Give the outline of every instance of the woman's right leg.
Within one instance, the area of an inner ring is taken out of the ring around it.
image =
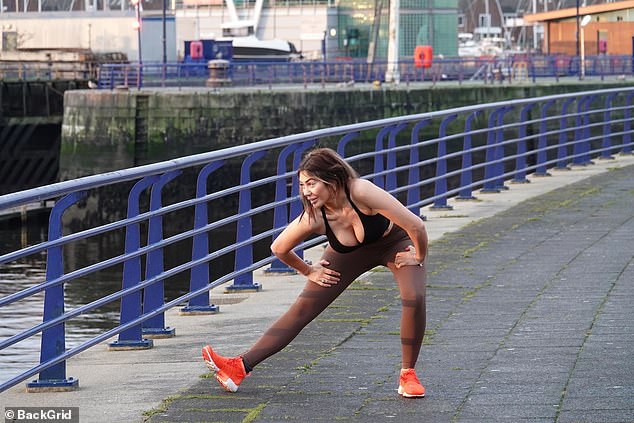
[[[253,367],[272,355],[280,351],[292,341],[308,323],[314,319],[346,289],[359,275],[377,265],[369,262],[360,255],[356,254],[359,250],[344,255],[335,251],[328,247],[321,258],[331,263],[328,267],[338,271],[341,275],[340,280],[336,285],[329,287],[323,287],[311,281],[307,281],[306,285],[295,302],[288,311],[284,313],[242,357],[249,366]]]
[[[326,288],[309,281],[292,306],[264,333],[250,350],[238,357],[224,357],[216,354],[209,345],[204,347],[202,351],[203,358],[207,365],[214,373],[216,379],[227,391],[236,392],[243,379],[248,375],[255,366],[265,359],[278,352],[291,342],[305,326],[324,310],[349,284],[351,280],[342,278],[337,285]]]

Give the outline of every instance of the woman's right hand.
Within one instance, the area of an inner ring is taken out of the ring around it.
[[[321,259],[318,265],[311,265],[310,271],[307,275],[308,279],[313,282],[323,287],[330,287],[337,284],[340,279],[340,273],[335,270],[325,267],[331,265],[328,261]]]

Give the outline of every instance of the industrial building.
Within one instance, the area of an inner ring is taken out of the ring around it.
[[[205,39],[222,37],[222,26],[232,20],[230,2],[239,21],[256,21],[253,35],[262,40],[281,39],[291,41],[308,59],[365,58],[371,56],[380,61],[387,58],[389,0],[238,0],[232,1],[210,0],[141,1],[141,29],[142,61],[161,61],[164,55],[171,61],[182,59],[185,54],[184,42],[188,40]],[[0,51],[50,49],[87,49],[97,52],[122,51],[132,60],[139,60],[134,3],[127,0],[88,0],[81,2],[58,0],[0,0],[0,13],[2,33]],[[416,45],[432,45],[435,55],[457,56],[458,42],[458,0],[400,0],[399,57],[412,59]]]
[[[542,51],[547,54],[564,54],[573,56],[579,54],[579,50],[584,50],[586,55],[632,55],[634,42],[634,0],[629,0],[582,7],[575,7],[541,13],[524,15],[524,22],[531,24],[543,24],[544,32]]]

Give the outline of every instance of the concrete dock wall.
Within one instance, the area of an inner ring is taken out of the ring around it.
[[[417,84],[375,87],[369,84],[359,84],[344,87],[336,85],[306,89],[302,86],[282,88],[229,87],[220,89],[191,88],[187,89],[137,89],[108,91],[84,90],[66,91],[64,99],[64,115],[62,129],[62,179],[152,162],[323,128],[404,115],[449,109],[455,107],[505,100],[614,87],[624,82],[555,82],[551,84],[529,85],[489,85],[470,83]],[[81,162],[86,169],[75,169],[70,173],[65,173],[67,161]],[[87,160],[84,153],[88,153],[93,157]]]

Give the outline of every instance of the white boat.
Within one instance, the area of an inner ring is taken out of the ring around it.
[[[503,54],[504,50],[505,42],[504,38],[498,36],[498,32],[491,30],[501,30],[495,26],[490,28],[481,28],[492,31],[490,34],[483,34],[477,31],[480,28],[476,28],[476,36],[469,33],[459,33],[458,36],[459,39],[458,54],[461,57],[499,56]],[[496,36],[487,36],[485,35],[495,34]]]
[[[263,0],[256,0],[254,14],[254,18],[249,20],[244,20],[238,19],[235,7],[233,0],[225,0],[228,8],[229,14],[232,20],[222,24],[222,31],[223,37],[218,39],[218,41],[232,41],[232,56],[234,61],[288,61],[298,59],[302,57],[291,42],[279,39],[263,40],[256,37],[257,31]]]
[[[232,40],[233,61],[288,61],[297,59],[301,56],[292,43],[288,41],[278,39],[266,40],[261,40],[254,36],[245,36],[241,37],[222,38],[221,41]]]
[[[470,57],[493,56],[499,56],[503,54],[504,50],[500,46],[495,43],[484,41],[477,42],[472,40],[460,44],[458,50],[458,55],[461,57]]]

